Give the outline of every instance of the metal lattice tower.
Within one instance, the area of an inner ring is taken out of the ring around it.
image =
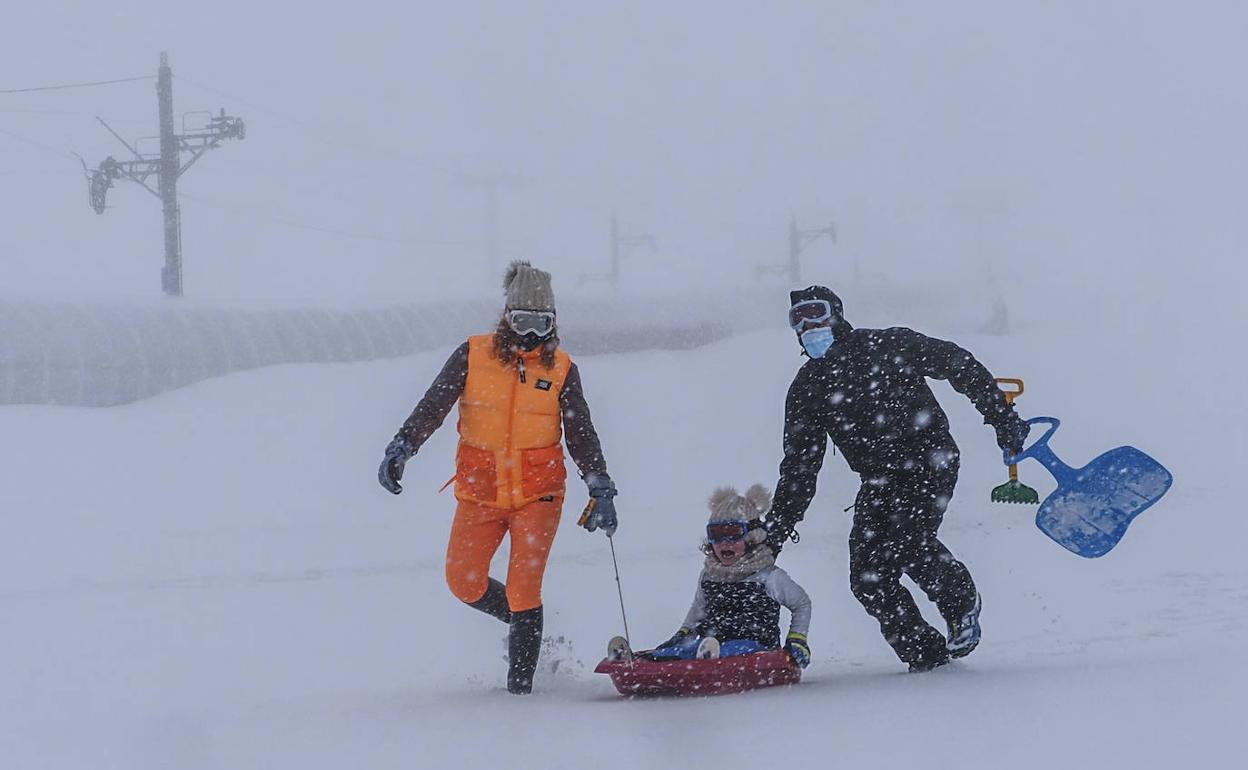
[[[188,130],[184,114],[182,133],[174,133],[172,73],[166,52],[161,52],[157,79],[159,130],[159,155],[143,154],[119,135],[104,121],[97,117],[101,124],[130,151],[134,159],[120,161],[108,155],[95,170],[84,169],[87,175],[90,204],[97,214],[104,214],[107,192],[118,179],[125,178],[137,183],[162,201],[165,263],[162,272],[162,288],[168,296],[181,296],[183,292],[180,216],[176,189],[177,181],[204,153],[219,146],[224,139],[245,139],[245,125],[240,118],[227,116],[223,108],[217,115],[208,114],[208,123]],[[147,182],[154,175],[157,183],[155,189]],[[183,163],[183,153],[190,157]]]
[[[788,258],[787,263],[776,265],[758,264],[755,269],[755,279],[767,274],[784,274],[794,286],[801,284],[801,272],[800,255],[805,248],[822,236],[827,236],[832,243],[836,243],[837,235],[835,224],[831,224],[825,228],[811,229],[800,229],[795,218],[790,220]]]
[[[628,256],[631,252],[640,247],[648,248],[652,252],[657,253],[658,249],[656,240],[651,234],[629,235],[621,235],[617,217],[613,214],[610,220],[610,259],[608,272],[601,274],[580,274],[578,281],[578,286],[592,279],[606,279],[613,291],[617,291],[621,272],[620,268],[622,259]]]

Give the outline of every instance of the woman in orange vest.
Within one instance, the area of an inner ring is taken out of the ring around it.
[[[447,551],[446,578],[452,593],[466,604],[510,624],[508,691],[519,694],[530,694],[542,638],[543,616],[541,586],[548,555],[561,516],[566,480],[562,437],[596,504],[583,526],[591,532],[601,528],[610,538],[618,525],[613,500],[616,494],[582,390],[578,369],[559,343],[550,274],[532,267],[528,262],[513,262],[505,274],[506,307],[494,334],[473,336],[456,350],[387,448],[378,479],[389,492],[399,495],[404,466],[459,402],[459,440],[454,481],[457,506]],[[511,549],[506,586],[489,576],[490,561],[509,532]]]

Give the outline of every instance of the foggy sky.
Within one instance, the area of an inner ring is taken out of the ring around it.
[[[758,261],[782,261],[789,216],[812,228],[836,221],[842,240],[810,247],[806,278],[836,283],[853,264],[886,280],[960,285],[975,292],[1079,283],[1122,295],[1137,287],[1195,280],[1203,286],[1240,259],[1248,108],[1242,81],[1248,14],[1238,3],[805,3],[380,3],[257,3],[228,0],[220,3],[27,3],[7,8],[0,57],[0,89],[155,74],[160,50],[171,54],[177,114],[222,107],[247,121],[248,137],[211,153],[181,179],[187,296],[335,301],[497,293],[500,267],[489,267],[483,253],[484,194],[465,179],[502,173],[515,181],[501,196],[503,256],[528,257],[557,273],[560,291],[576,291],[576,274],[605,269],[608,218],[617,211],[625,233],[653,233],[661,250],[635,253],[624,268],[628,292],[747,284]],[[134,184],[119,182],[102,217],[91,212],[75,151],[94,164],[126,151],[94,121],[98,113],[129,139],[156,134],[154,80],[91,89],[0,96],[0,129],[39,142],[37,148],[0,133],[0,266],[3,291],[157,296],[162,259],[159,202]]]

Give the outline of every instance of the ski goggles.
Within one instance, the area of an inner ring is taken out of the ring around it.
[[[511,310],[506,313],[505,318],[510,328],[518,335],[523,335],[531,333],[541,336],[546,336],[553,331],[555,323],[555,313],[547,311]]]
[[[813,299],[799,302],[790,308],[788,314],[788,320],[791,327],[794,331],[798,330],[807,323],[815,324],[826,322],[834,316],[830,302],[820,299]]]
[[[738,520],[729,521],[712,521],[707,524],[706,531],[708,541],[713,544],[742,540],[749,533],[750,523]]]

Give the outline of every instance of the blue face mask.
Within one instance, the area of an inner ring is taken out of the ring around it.
[[[836,340],[831,329],[827,327],[820,327],[803,332],[799,338],[803,347],[811,359],[822,358]]]

